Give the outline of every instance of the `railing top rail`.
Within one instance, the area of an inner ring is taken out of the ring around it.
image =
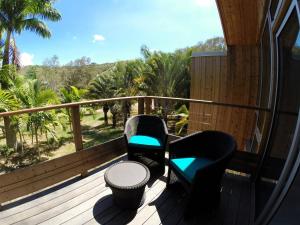
[[[11,111],[5,112],[0,113],[0,117],[5,116],[11,116],[20,114],[31,113],[42,111],[46,111],[55,109],[68,108],[85,105],[95,104],[99,104],[103,103],[108,102],[123,100],[132,100],[141,98],[145,98],[145,96],[132,96],[128,97],[121,97],[105,99],[101,99],[85,101],[79,102],[67,103],[56,105],[43,106],[43,107],[28,108],[15,111]]]
[[[151,96],[146,96],[149,98],[162,99],[168,100],[181,101],[193,103],[198,103],[212,105],[228,107],[239,108],[246,109],[264,111],[268,111],[266,112],[272,111],[268,108],[256,106],[247,105],[237,104],[225,103],[213,101],[208,100],[194,99],[181,98],[169,97]]]
[[[46,111],[56,109],[68,108],[85,105],[98,104],[109,102],[127,100],[136,100],[142,98],[159,99],[163,100],[178,101],[182,101],[184,102],[195,103],[213,105],[220,106],[237,108],[253,110],[266,111],[270,111],[270,109],[256,106],[253,106],[237,104],[224,103],[207,100],[196,99],[178,98],[172,97],[150,96],[130,96],[128,97],[121,97],[105,99],[92,100],[79,102],[67,103],[56,105],[52,105],[41,107],[32,108],[20,109],[22,110],[4,112],[0,113],[0,117],[6,116],[10,116],[28,113],[32,113],[42,111]]]

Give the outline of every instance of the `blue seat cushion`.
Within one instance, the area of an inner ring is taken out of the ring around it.
[[[142,135],[133,135],[135,136],[131,136],[131,138],[129,140],[129,144],[137,145],[141,145],[150,147],[154,147],[158,148],[162,146],[161,145],[158,139],[157,139],[153,137]]]
[[[200,158],[190,157],[188,158],[181,158],[171,159],[170,162],[175,169],[189,182],[192,183],[194,177],[197,171],[198,170],[207,166],[213,162],[212,160],[205,158]]]

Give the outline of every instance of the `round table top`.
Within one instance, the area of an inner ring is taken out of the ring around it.
[[[138,162],[132,161],[124,161],[115,164],[108,168],[106,172],[104,177],[107,184],[112,187],[122,189],[132,189],[141,187],[145,185],[149,181],[150,175],[149,169],[144,165]]]

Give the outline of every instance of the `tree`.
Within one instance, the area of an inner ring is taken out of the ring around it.
[[[61,75],[58,73],[60,64],[59,59],[57,55],[54,55],[50,58],[46,58],[43,63],[43,74],[40,75],[43,76],[43,80],[45,85],[50,88],[54,91],[58,91],[59,89],[60,79],[59,75]]]
[[[112,76],[111,71],[106,71],[108,72],[99,75],[92,81],[89,88],[90,96],[97,99],[102,98],[109,98],[113,97],[115,92],[114,81]],[[107,114],[110,108],[110,103],[108,102],[104,103],[103,102],[103,107],[102,107],[104,115],[104,122],[107,127],[108,124],[108,118]]]
[[[0,11],[1,31],[6,31],[6,36],[3,57],[2,65],[3,69],[7,65],[16,63],[16,53],[13,54],[12,60],[10,60],[11,46],[12,38],[14,45],[14,49],[16,49],[16,43],[14,39],[14,33],[20,34],[23,30],[27,30],[32,31],[45,38],[49,38],[51,35],[51,33],[47,27],[43,20],[57,21],[61,19],[61,16],[57,10],[53,6],[53,1],[35,0],[0,0]],[[6,138],[8,147],[14,147],[16,138],[16,134],[10,124],[9,118],[4,120],[6,133],[11,135],[6,135]]]
[[[28,70],[26,72],[25,77],[29,79],[37,79],[37,70],[35,66],[30,66]]]
[[[8,91],[11,86],[13,86],[14,83],[16,78],[16,70],[14,66],[10,65],[6,65],[2,67],[0,71],[0,84],[1,88]],[[16,141],[17,141],[15,129],[13,124],[9,117],[4,117],[4,124],[6,141],[7,147],[12,148],[14,148],[16,145]]]
[[[32,31],[45,38],[51,37],[51,32],[43,21],[44,20],[57,21],[61,19],[61,16],[57,10],[53,6],[53,1],[35,0],[0,0],[0,13],[1,27],[5,30],[6,34],[5,46],[4,50],[3,63],[2,65],[10,64],[9,57],[9,51],[11,39],[15,33],[20,34],[23,30],[27,30]]]
[[[11,89],[19,100],[24,108],[31,108],[44,106],[50,104],[58,104],[59,100],[55,92],[49,89],[45,89],[38,80],[34,79],[35,80],[28,80],[20,85],[12,87]],[[54,111],[43,111],[35,113],[30,113],[26,118],[26,125],[27,129],[31,131],[32,139],[32,143],[35,136],[36,147],[40,159],[39,139],[38,130],[41,134],[45,133],[46,137],[49,132],[53,137],[55,134],[53,127],[60,125],[56,115]]]
[[[15,97],[14,94],[9,91],[4,90],[0,89],[0,112],[5,112],[18,109],[20,106],[19,102],[18,101]],[[13,129],[6,129],[5,136],[10,135],[10,133],[6,133],[7,131],[9,132]],[[13,126],[13,124],[11,120],[9,120],[9,126]],[[7,118],[9,117],[4,117],[4,122]],[[7,123],[6,124],[7,126]]]
[[[66,81],[66,85],[70,85],[75,86],[82,88],[84,88],[88,85],[92,78],[94,73],[93,72],[91,64],[91,59],[88,57],[84,56],[80,58],[73,61],[70,61],[66,66],[68,69],[68,75]]]
[[[158,51],[153,53],[149,51],[147,47],[143,46],[141,50],[142,54],[143,54],[146,66],[144,72],[144,91],[149,95],[156,95],[168,97],[189,97],[190,79],[190,75],[189,68],[191,56],[191,50],[181,51],[177,51],[174,53],[165,53]],[[162,108],[164,119],[167,120],[167,115],[171,107],[170,102],[163,101],[163,106]]]
[[[0,89],[0,112],[7,112],[9,111],[18,109],[20,106],[18,101],[13,94],[9,91],[7,91]]]
[[[227,49],[225,41],[223,37],[216,37],[208,39],[204,42],[199,42],[197,45],[192,47],[193,51],[202,52],[207,52],[218,51],[225,52]]]
[[[85,93],[86,95],[87,90],[83,89],[81,89],[81,90],[74,86],[69,86],[71,87],[61,88],[60,92],[61,94],[61,102],[64,103],[78,102]],[[66,113],[69,119],[69,124],[71,132],[72,130],[72,122],[70,109],[67,106],[66,111]]]

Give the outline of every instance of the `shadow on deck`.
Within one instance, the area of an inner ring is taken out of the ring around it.
[[[126,160],[126,155],[112,162],[93,171],[89,176],[84,178],[78,177],[73,178],[65,182],[38,193],[16,201],[4,205],[0,215],[0,224],[68,224],[72,225],[79,224],[170,224],[226,224],[230,225],[235,224],[241,225],[250,223],[250,182],[246,179],[240,176],[228,174],[224,175],[221,203],[219,208],[215,215],[209,218],[195,217],[190,221],[184,221],[182,214],[186,199],[186,195],[183,189],[179,183],[175,181],[168,190],[165,187],[166,175],[163,171],[157,170],[155,165],[149,161],[150,165],[150,169],[152,176],[149,183],[146,188],[146,199],[144,205],[135,211],[129,210],[123,210],[114,205],[110,189],[105,186],[104,173],[107,167],[113,163],[120,160]]]

